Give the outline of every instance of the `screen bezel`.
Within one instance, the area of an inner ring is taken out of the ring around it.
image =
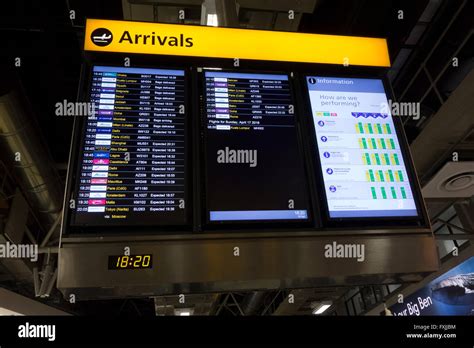
[[[352,217],[337,218],[330,217],[322,169],[316,137],[316,129],[312,115],[312,110],[307,82],[307,78],[313,76],[343,78],[353,78],[381,80],[387,99],[392,99],[392,94],[385,76],[379,76],[364,74],[343,74],[339,72],[314,71],[302,73],[298,76],[299,84],[299,88],[301,88],[300,98],[301,108],[304,110],[301,117],[301,121],[304,126],[306,146],[310,155],[307,159],[312,172],[312,177],[315,181],[315,185],[319,190],[319,192],[313,192],[317,197],[318,202],[321,209],[321,215],[324,227],[332,228],[339,227],[345,228],[356,227],[378,228],[381,227],[429,227],[426,209],[421,194],[418,178],[415,171],[408,144],[400,116],[396,116],[392,115],[395,131],[400,145],[400,150],[405,164],[408,177],[418,215],[414,216]]]
[[[122,225],[120,224],[76,224],[74,220],[76,212],[74,209],[69,208],[69,200],[73,199],[77,200],[75,193],[78,187],[84,143],[83,141],[85,134],[87,123],[87,117],[75,117],[72,141],[68,171],[71,171],[68,175],[67,189],[65,202],[65,207],[68,207],[67,211],[64,215],[63,228],[63,234],[70,236],[75,236],[122,235],[137,234],[137,228],[139,228],[141,234],[188,233],[192,233],[192,175],[193,169],[192,156],[189,150],[189,146],[185,146],[184,156],[185,166],[185,216],[184,223],[170,224],[142,224],[138,223]],[[181,67],[169,66],[164,67],[146,64],[135,64],[127,67],[133,68],[155,69],[172,70],[180,70],[184,71],[184,85],[186,118],[184,131],[186,144],[193,142],[191,132],[191,127],[190,123],[194,117],[193,110],[191,106],[192,100],[190,84],[190,69]],[[113,61],[103,60],[104,61],[97,60],[93,62],[86,62],[83,66],[83,71],[81,84],[79,92],[79,101],[90,102],[91,86],[94,66],[124,67]]]
[[[203,232],[212,231],[217,229],[234,230],[238,231],[253,228],[271,228],[276,231],[280,229],[297,228],[320,227],[320,219],[315,219],[313,211],[313,200],[311,195],[308,177],[309,172],[306,165],[303,140],[301,134],[299,109],[295,93],[295,85],[290,72],[284,71],[278,71],[242,69],[211,69],[201,68],[198,74],[199,86],[199,114],[200,136],[200,162],[202,179],[201,182],[201,200],[202,204],[201,215],[201,219],[203,222]],[[259,220],[241,220],[211,221],[207,198],[208,194],[207,176],[207,149],[206,145],[207,133],[206,120],[207,122],[207,113],[205,105],[206,89],[205,73],[215,71],[229,73],[283,75],[288,77],[291,100],[295,108],[294,116],[297,145],[301,161],[303,179],[305,183],[304,193],[307,203],[307,219]]]

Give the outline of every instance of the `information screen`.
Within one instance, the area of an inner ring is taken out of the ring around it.
[[[90,90],[90,97],[94,107],[94,114],[87,119],[83,136],[80,168],[77,183],[77,204],[73,224],[80,225],[172,225],[185,224],[185,174],[186,170],[185,155],[185,86],[183,70],[173,70],[94,66]]]
[[[308,200],[306,194],[306,183],[303,164],[298,145],[296,124],[289,82],[287,75],[220,72],[205,72],[205,114],[206,184],[208,221],[212,222],[235,221],[261,221],[308,220]]]
[[[418,216],[417,210],[399,141],[390,110],[382,81],[378,79],[368,79],[309,76],[306,79],[310,100],[319,156],[330,218],[387,217],[407,217]]]

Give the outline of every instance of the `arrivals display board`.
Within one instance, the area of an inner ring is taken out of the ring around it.
[[[298,143],[295,113],[288,74],[243,73],[216,71],[205,71],[204,76],[204,116],[203,120],[205,157],[206,213],[208,222],[254,222],[294,220],[308,221],[309,211],[304,168]]]
[[[81,141],[80,166],[76,188],[77,205],[72,223],[76,225],[179,225],[185,223],[186,170],[185,151],[186,142],[185,129],[185,70],[135,68],[106,66],[93,66],[90,87],[90,101],[94,106],[94,112],[86,121]]]
[[[317,76],[306,76],[306,85],[308,90],[315,133],[317,154],[324,185],[321,189],[325,194],[329,218],[417,217],[420,213],[415,200],[411,183],[413,179],[409,174],[399,138],[389,106],[382,80],[378,79],[348,78]]]

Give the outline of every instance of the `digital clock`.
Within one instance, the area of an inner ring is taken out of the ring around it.
[[[142,255],[125,255],[109,256],[108,263],[108,269],[111,270],[134,269],[147,269],[152,268],[152,254],[144,254]]]

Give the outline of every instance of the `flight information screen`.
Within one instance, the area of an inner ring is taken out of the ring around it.
[[[207,71],[205,75],[205,116],[206,188],[207,219],[211,222],[236,221],[263,221],[308,220],[308,201],[306,193],[306,183],[303,165],[298,145],[296,123],[288,76],[277,74],[257,74]]]
[[[94,107],[93,115],[87,119],[83,134],[79,176],[76,189],[77,205],[72,224],[81,225],[174,225],[185,224],[185,174],[186,170],[185,155],[185,75],[183,70],[172,70],[98,66],[94,66],[90,88],[90,100]]]
[[[310,99],[319,156],[330,218],[385,217],[410,217],[418,215],[403,156],[382,81],[378,79],[368,79],[307,76],[306,81]]]

